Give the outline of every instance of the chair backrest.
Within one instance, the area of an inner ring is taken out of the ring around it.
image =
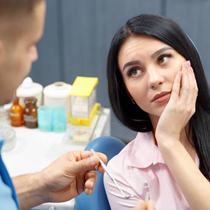
[[[103,181],[103,174],[97,172],[98,174],[98,180],[96,184],[94,192],[90,195],[86,195],[84,192],[79,196],[75,199],[75,205],[77,210],[111,210],[105,191]],[[122,150],[125,145],[125,143],[118,139],[113,137],[100,137],[90,142],[85,149],[85,150],[89,150],[92,148],[97,152],[101,152],[105,154],[106,154],[107,158],[108,158],[107,163],[112,157],[116,155]]]

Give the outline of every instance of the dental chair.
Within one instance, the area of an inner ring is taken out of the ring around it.
[[[103,181],[103,174],[97,172],[98,176],[98,180],[95,186],[95,190],[94,191],[91,195],[87,195],[83,192],[82,194],[75,198],[75,204],[76,210],[111,210],[105,191]],[[124,148],[125,144],[125,143],[118,139],[113,137],[109,137],[103,136],[105,137],[100,137],[92,141],[86,146],[85,150],[90,150],[91,148],[98,152],[104,153],[107,157],[108,158],[107,162],[107,164],[110,159],[116,155]]]

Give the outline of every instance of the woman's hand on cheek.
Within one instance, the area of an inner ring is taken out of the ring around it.
[[[195,107],[197,96],[198,90],[197,85],[193,71],[189,61],[186,61],[182,67],[182,71],[178,72],[173,85],[170,99],[163,112],[162,113],[156,128],[156,132],[155,134],[158,144],[164,143],[166,139],[179,140],[181,132],[187,124],[192,116],[195,112]]]

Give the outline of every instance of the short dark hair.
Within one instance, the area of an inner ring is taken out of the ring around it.
[[[7,39],[11,44],[11,42],[15,42],[17,37],[21,37],[24,32],[25,34],[25,30],[27,30],[27,23],[31,24],[30,20],[32,19],[29,17],[33,17],[33,14],[35,7],[41,2],[46,0],[0,0],[0,40],[3,39]]]
[[[4,16],[8,17],[13,16],[14,16],[23,12],[25,13],[29,13],[34,10],[33,9],[34,7],[40,0],[0,0],[0,18]]]
[[[130,96],[125,86],[118,64],[118,54],[123,44],[129,37],[143,35],[147,35],[155,38],[165,43],[173,48],[187,60],[190,60],[192,68],[194,69],[195,76],[197,81],[198,89],[199,90],[196,105],[196,111],[190,120],[190,127],[187,133],[189,137],[190,129],[193,134],[193,138],[195,142],[193,146],[194,146],[200,159],[200,168],[203,174],[209,179],[210,165],[210,130],[208,127],[210,124],[210,99],[208,83],[207,82],[199,55],[193,43],[177,23],[170,19],[162,16],[149,14],[142,14],[127,21],[127,23],[117,31],[111,43],[109,54],[108,53],[107,69],[108,89],[110,102],[113,110],[116,116],[124,125],[137,132],[145,132],[152,131],[152,125],[148,114],[142,110],[135,104],[133,104]]]

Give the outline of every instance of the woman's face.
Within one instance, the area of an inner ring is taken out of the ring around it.
[[[166,44],[152,37],[144,35],[129,37],[122,46],[119,52],[118,57],[118,64],[126,87],[131,96],[139,107],[150,115],[150,117],[160,117],[161,114],[170,98],[170,95],[175,77],[179,71],[181,71],[183,63],[187,60],[173,49],[173,48]]]

